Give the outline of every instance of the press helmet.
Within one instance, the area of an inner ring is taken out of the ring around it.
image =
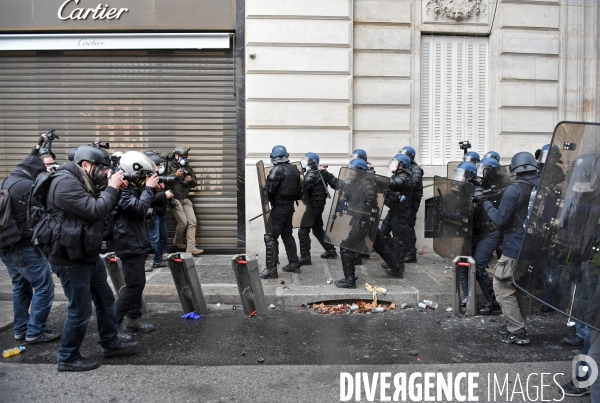
[[[120,168],[126,173],[137,173],[142,175],[140,176],[146,176],[143,174],[150,174],[155,173],[157,169],[156,165],[150,157],[138,151],[128,151],[121,157],[120,164]]]
[[[532,154],[528,152],[519,152],[512,157],[511,163],[509,167],[512,174],[516,174],[526,172],[539,172],[539,168],[538,164],[536,160]]]
[[[456,181],[468,182],[476,178],[477,174],[477,170],[476,166],[472,163],[467,161],[462,163],[456,167],[452,179]]]
[[[109,154],[105,149],[87,145],[83,145],[76,149],[74,156],[74,162],[81,167],[84,160],[96,166],[90,174],[88,174],[94,186],[98,190],[104,190],[108,183],[108,171],[109,173],[111,163]]]
[[[414,161],[416,154],[416,152],[413,147],[406,146],[401,149],[400,154],[403,154],[409,157],[411,161]]]

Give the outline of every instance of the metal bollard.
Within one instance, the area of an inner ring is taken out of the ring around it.
[[[201,286],[195,266],[195,263],[192,255],[188,253],[176,253],[168,255],[168,263],[184,313],[194,312],[205,316],[208,312],[207,306],[202,291]]]
[[[461,299],[460,270],[463,266],[468,268],[468,287],[469,289],[467,299],[466,314],[469,315],[475,316],[477,307],[476,300],[475,280],[476,278],[476,264],[473,258],[469,256],[458,256],[453,260],[452,273],[452,308],[454,313],[461,313]]]
[[[255,311],[259,315],[267,315],[268,310],[258,269],[259,266],[255,256],[252,256],[240,254],[235,256],[231,259],[232,263],[232,267],[235,274],[239,292],[245,315],[249,315]]]
[[[111,252],[101,256],[104,262],[106,268],[118,297],[126,286],[126,285],[122,271],[122,263],[120,258],[116,257],[115,253]],[[142,314],[147,314],[149,310],[144,297],[142,294],[142,306],[141,310]]]

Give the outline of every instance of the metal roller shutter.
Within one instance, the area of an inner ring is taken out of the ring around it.
[[[109,152],[152,149],[158,151],[172,151],[175,146],[187,146],[192,148],[190,152],[191,164],[198,177],[199,186],[191,193],[198,221],[197,242],[204,249],[230,250],[237,248],[236,133],[236,103],[234,93],[234,67],[231,51],[110,51],[8,52],[0,53],[0,179],[5,178],[30,151],[41,133],[54,129],[61,139],[54,141],[52,148],[61,164],[66,161],[68,149],[97,140],[110,142]],[[168,213],[170,237],[174,231],[174,219]]]

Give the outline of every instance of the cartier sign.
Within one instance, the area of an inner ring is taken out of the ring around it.
[[[102,20],[106,19],[110,20],[114,19],[118,20],[122,14],[129,11],[128,8],[121,8],[117,10],[117,8],[109,8],[109,4],[99,4],[94,8],[85,8],[71,7],[74,5],[79,5],[81,0],[66,0],[60,7],[58,11],[58,18],[62,20],[85,20],[89,17],[95,20],[99,19]]]

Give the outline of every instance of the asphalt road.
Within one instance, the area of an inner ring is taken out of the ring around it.
[[[370,315],[317,315],[310,309],[272,309],[268,317],[246,318],[240,308],[233,310],[231,306],[211,307],[211,312],[197,321],[182,321],[180,307],[175,304],[151,304],[152,311],[147,320],[158,327],[153,333],[133,336],[140,344],[137,354],[103,360],[98,344],[95,320],[92,316],[81,353],[102,363],[100,369],[80,374],[57,373],[56,368],[57,343],[28,346],[25,353],[2,361],[0,365],[0,402],[177,401],[238,401],[257,402],[340,401],[340,372],[366,372],[371,375],[378,371],[395,373],[434,372],[479,372],[478,401],[507,401],[506,397],[491,399],[487,395],[487,372],[509,378],[511,387],[520,383],[515,377],[519,373],[525,390],[526,376],[543,372],[568,374],[576,349],[561,342],[567,330],[564,317],[557,314],[534,315],[527,321],[532,344],[528,346],[507,345],[495,340],[496,329],[503,323],[501,316],[462,318],[447,313],[442,309],[427,311],[409,309]],[[49,328],[62,328],[66,307],[64,303],[55,303],[49,321]],[[11,332],[0,333],[0,350],[16,346]],[[561,399],[550,376],[546,381],[545,398]],[[521,400],[518,391],[511,401],[532,401],[535,375],[529,385],[530,397]],[[557,382],[568,382],[568,377],[558,375]],[[589,401],[588,397],[562,401]]]

